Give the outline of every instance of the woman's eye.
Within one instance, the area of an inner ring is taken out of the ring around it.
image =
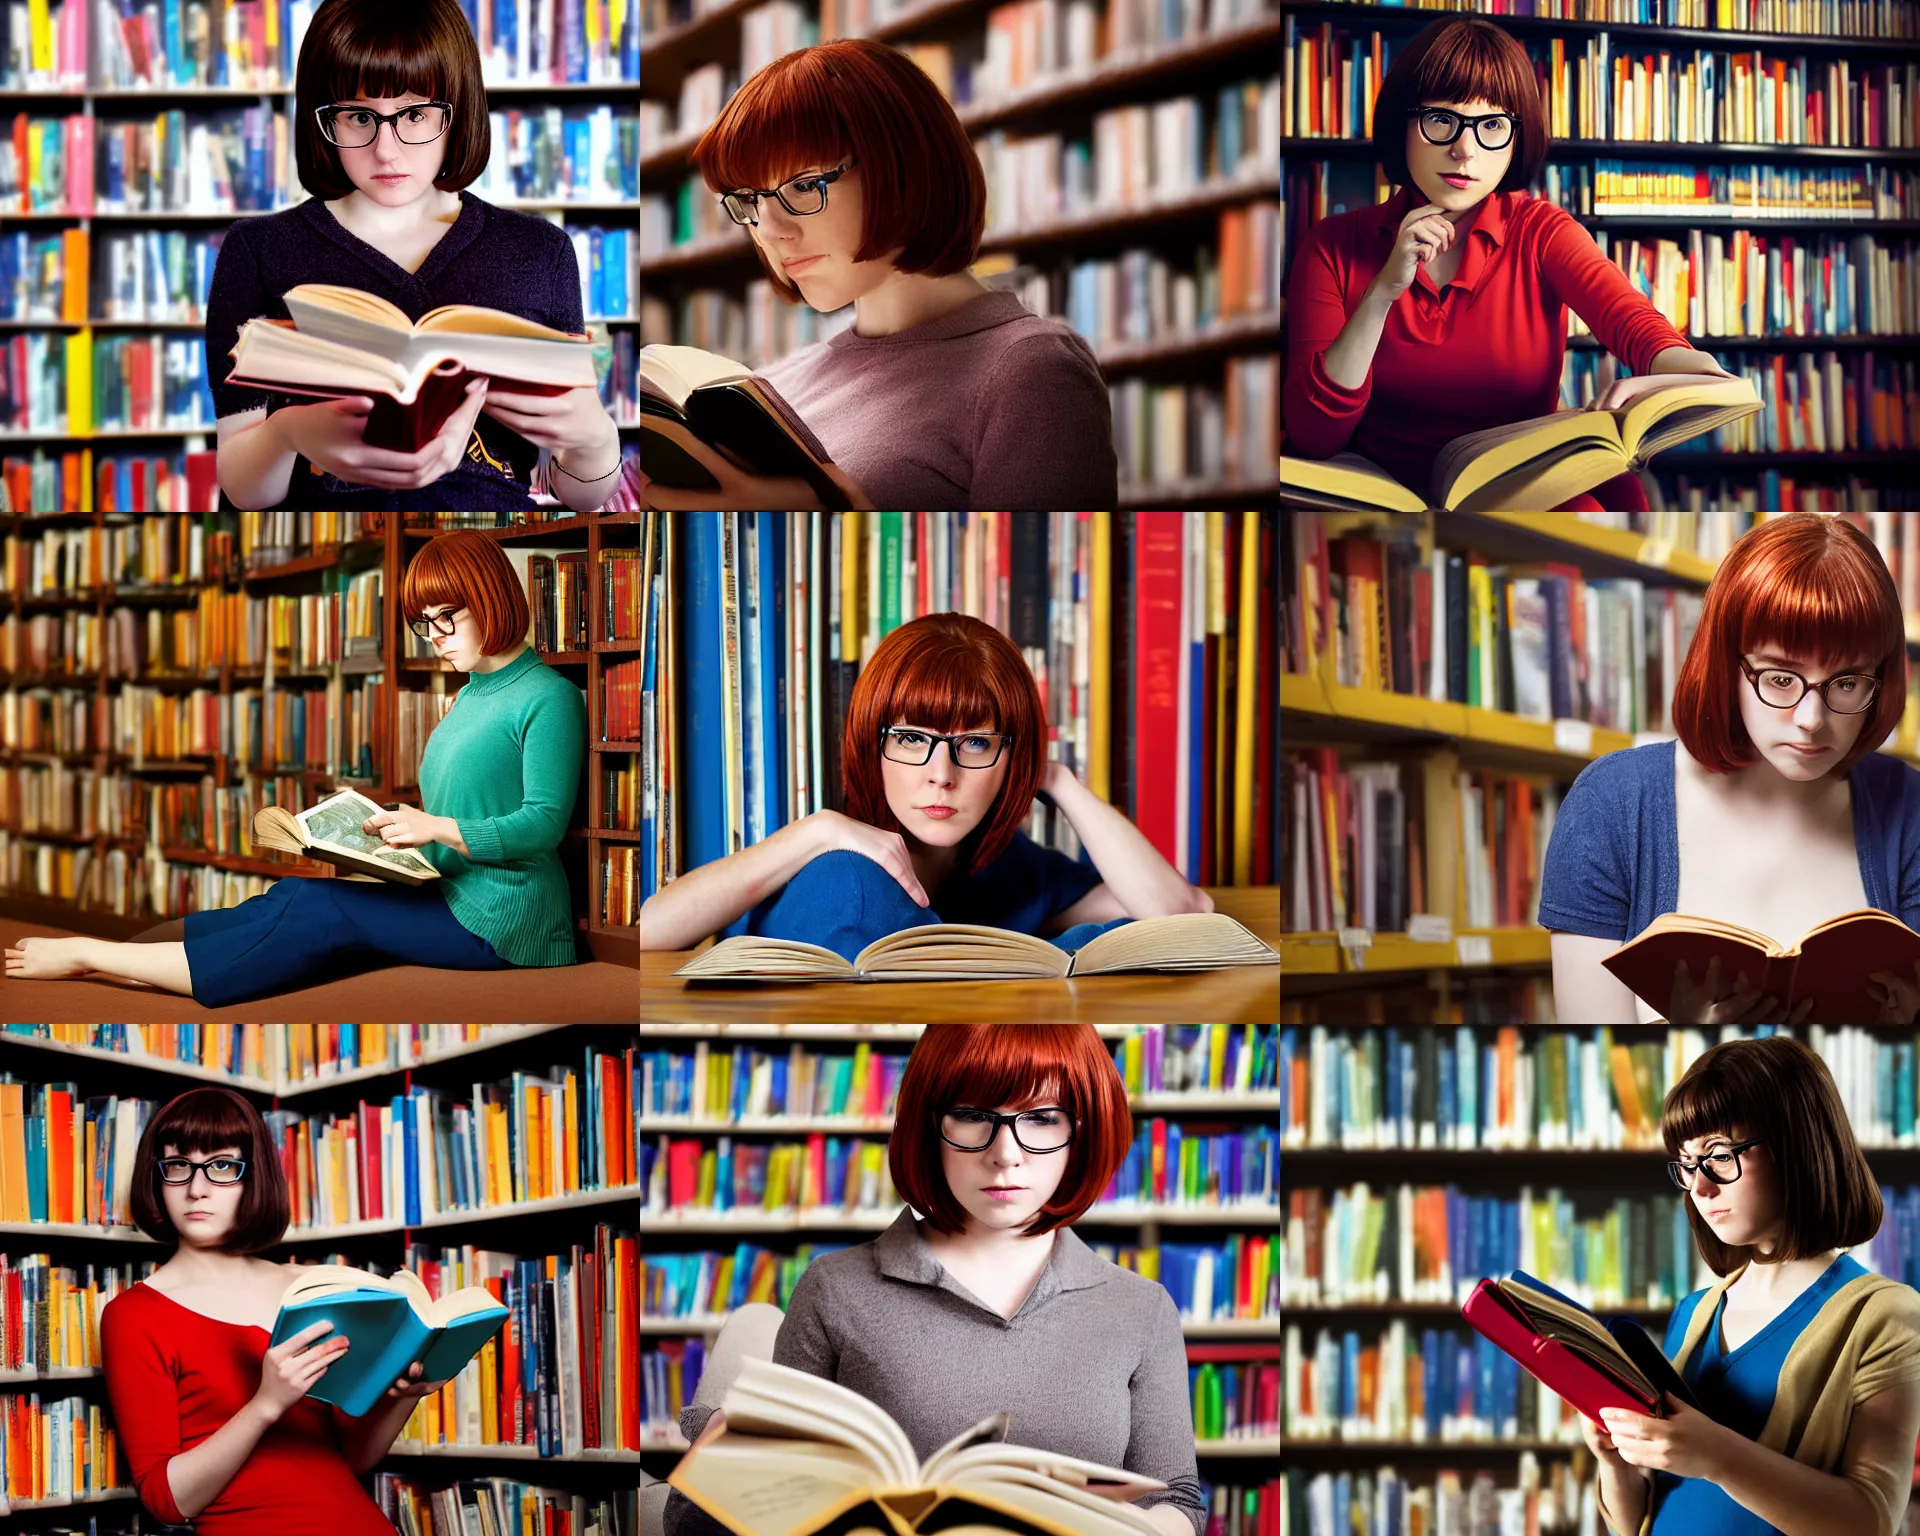
[[[980,751],[988,750],[990,744],[985,737],[976,736],[964,738],[962,743],[963,747],[973,750]]]
[[[906,744],[917,745],[926,738],[921,733],[907,732],[896,732],[896,739]]]

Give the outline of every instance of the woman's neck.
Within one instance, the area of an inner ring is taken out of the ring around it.
[[[872,338],[895,334],[937,319],[993,290],[966,271],[934,279],[921,274],[895,273],[871,291],[855,299],[856,319],[852,330],[857,337]]]
[[[432,222],[451,223],[457,219],[461,208],[460,193],[436,188],[411,203],[395,208],[374,203],[356,190],[327,205],[340,222],[364,237],[370,235],[383,239],[400,239],[416,233]]]
[[[512,664],[530,647],[523,640],[519,645],[508,651],[479,658],[473,669],[473,674],[492,673]]]

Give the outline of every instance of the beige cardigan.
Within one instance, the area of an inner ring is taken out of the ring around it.
[[[1818,1470],[1842,1476],[1859,1486],[1876,1509],[1878,1536],[1895,1536],[1895,1522],[1906,1510],[1914,1473],[1911,1452],[1897,1464],[1862,1463],[1840,1466],[1854,1407],[1891,1387],[1920,1378],[1920,1292],[1884,1276],[1869,1273],[1847,1283],[1826,1301],[1788,1351],[1771,1412],[1756,1443]],[[1674,1364],[1681,1371],[1704,1337],[1725,1290],[1744,1272],[1744,1265],[1707,1289],[1693,1310]],[[1635,1536],[1649,1536],[1653,1515],[1650,1508]],[[1601,1500],[1600,1514],[1610,1528],[1618,1530]]]

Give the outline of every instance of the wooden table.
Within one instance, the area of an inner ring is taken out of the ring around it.
[[[1081,978],[921,982],[810,982],[801,984],[690,982],[672,975],[695,951],[640,951],[642,1023],[885,1022],[1041,1022],[1276,1023],[1279,1015],[1279,967],[1275,965],[1180,973],[1143,971]],[[1279,890],[1271,887],[1209,888],[1216,910],[1229,914],[1277,951],[1279,942]]]

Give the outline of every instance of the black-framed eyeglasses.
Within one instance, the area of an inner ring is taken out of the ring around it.
[[[1508,147],[1518,132],[1518,122],[1511,113],[1494,113],[1471,117],[1446,109],[1411,107],[1406,114],[1417,118],[1421,134],[1432,145],[1445,146],[1453,143],[1467,126],[1471,126],[1481,147],[1495,152]]]
[[[316,119],[324,136],[337,147],[364,147],[375,143],[381,123],[390,123],[399,142],[411,145],[430,143],[442,136],[450,124],[452,105],[443,101],[432,101],[402,108],[393,113],[381,114],[369,108],[329,105],[315,108]]]
[[[225,1157],[220,1157],[198,1162],[183,1157],[160,1159],[157,1164],[162,1180],[169,1184],[190,1184],[195,1169],[204,1169],[209,1183],[228,1185],[239,1182],[243,1178],[247,1165],[247,1160]]]
[[[831,171],[803,173],[771,189],[745,189],[720,195],[721,201],[730,218],[738,225],[757,227],[759,198],[773,195],[789,214],[800,218],[822,212],[827,205],[827,187],[858,161],[850,157]]]
[[[455,616],[465,609],[457,609],[435,614],[424,614],[422,618],[408,621],[408,626],[415,635],[422,639],[430,639],[430,631],[445,635],[452,635],[456,628]]]
[[[952,759],[957,766],[972,769],[988,769],[995,765],[1004,749],[1014,739],[1010,733],[974,733],[948,735],[888,726],[880,729],[884,755],[890,760],[907,766],[922,766],[929,762],[937,743],[946,741]]]
[[[1788,669],[1772,666],[1754,668],[1741,656],[1740,665],[1761,703],[1777,709],[1794,709],[1812,686],[1802,675]],[[1857,714],[1872,709],[1881,680],[1872,674],[1848,673],[1834,676],[1818,686],[1824,703],[1829,711],[1842,714]],[[1837,685],[1842,685],[1837,698],[1834,691]]]
[[[1075,1125],[1065,1106],[1054,1105],[1006,1114],[965,1106],[955,1106],[940,1117],[940,1133],[943,1140],[961,1150],[978,1151],[988,1149],[997,1137],[1002,1124],[1011,1126],[1016,1142],[1028,1153],[1044,1154],[1060,1150],[1071,1140]]]
[[[1705,1155],[1695,1165],[1673,1159],[1667,1160],[1666,1167],[1672,1182],[1682,1190],[1691,1190],[1695,1173],[1704,1168],[1712,1182],[1718,1185],[1726,1185],[1738,1180],[1743,1172],[1738,1155],[1762,1142],[1757,1138],[1728,1146],[1718,1152]]]

